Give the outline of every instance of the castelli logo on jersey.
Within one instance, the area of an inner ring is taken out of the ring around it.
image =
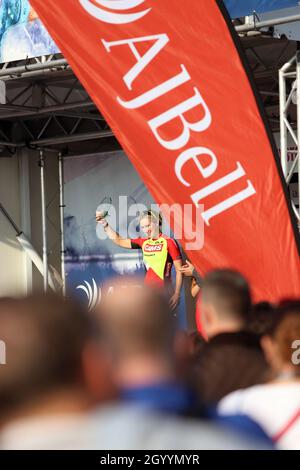
[[[144,248],[144,251],[147,252],[161,252],[163,248],[163,244],[159,244],[155,245],[146,244]]]
[[[141,5],[146,1],[144,0],[78,0],[83,7],[89,14],[102,21],[106,23],[113,24],[125,24],[134,22],[145,16],[152,8],[137,12],[127,13],[124,11],[132,9]]]

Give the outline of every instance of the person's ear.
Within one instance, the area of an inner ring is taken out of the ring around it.
[[[214,323],[214,317],[215,319],[214,310],[212,306],[212,305],[208,303],[202,302],[201,305],[201,321],[203,329],[207,337],[211,336],[210,335],[211,329]]]

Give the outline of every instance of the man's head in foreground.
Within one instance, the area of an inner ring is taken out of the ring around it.
[[[210,338],[221,333],[241,331],[245,326],[251,309],[251,296],[249,286],[245,278],[238,272],[231,270],[213,270],[206,275],[203,280],[201,300],[201,307],[203,327],[209,339]]]
[[[269,327],[261,338],[261,342],[265,355],[267,361],[271,367],[274,375],[288,381],[293,381],[300,378],[300,300],[285,302],[273,312],[273,322],[269,323]]]
[[[0,423],[9,420],[29,415],[76,413],[88,409],[112,396],[113,390],[110,379],[108,363],[103,353],[99,339],[94,337],[95,329],[87,313],[74,303],[52,295],[34,295],[27,298],[13,299],[3,299],[0,303],[0,336],[6,347],[6,365],[0,366]]]
[[[117,382],[122,386],[126,386],[162,382],[174,379],[176,365],[184,348],[181,342],[177,340],[175,320],[169,308],[167,301],[160,293],[145,286],[140,286],[131,279],[116,283],[113,287],[113,292],[106,297],[101,304],[98,314],[104,338],[112,356],[114,364],[114,371]]]

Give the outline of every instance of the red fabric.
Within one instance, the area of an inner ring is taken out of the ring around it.
[[[147,239],[145,238],[134,238],[136,239],[131,239],[131,244],[135,244],[139,246],[141,249],[144,242]],[[133,249],[136,247],[132,246]]]
[[[182,259],[181,253],[178,245],[174,239],[167,237],[166,238],[167,240],[168,252],[171,257],[173,261]]]
[[[151,269],[153,268],[148,268],[144,279],[144,283],[147,285],[152,286],[150,287],[164,288],[169,285],[169,284],[171,280],[170,275],[166,275],[163,280]]]

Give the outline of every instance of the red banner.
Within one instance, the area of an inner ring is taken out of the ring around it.
[[[289,205],[273,143],[265,122],[259,100],[256,96],[235,34],[221,2],[212,0],[50,0],[31,0],[32,4],[74,71],[98,107],[155,199],[159,203],[204,206],[200,211],[205,231],[205,240],[202,250],[186,250],[199,272],[203,274],[213,267],[232,267],[244,273],[251,283],[257,300],[267,299],[272,300],[300,295],[300,268],[296,229],[292,224]],[[193,230],[197,229],[194,213],[191,221]],[[186,235],[182,244],[187,248],[189,240]]]

